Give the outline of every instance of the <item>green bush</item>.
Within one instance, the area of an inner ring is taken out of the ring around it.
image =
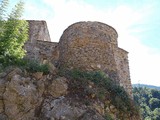
[[[3,70],[3,67],[0,63],[0,74]]]
[[[105,114],[104,118],[106,119],[104,120],[113,120],[113,119],[109,114]]]
[[[13,63],[13,62],[10,64],[3,65],[5,64],[2,65],[1,63],[0,68],[0,72],[5,70],[8,66],[12,66],[21,68],[22,70],[26,70],[28,72],[32,73],[39,72],[43,72],[44,74],[48,74],[49,72],[49,65],[47,64],[41,64],[39,61],[35,60],[23,59],[19,59],[19,60]]]
[[[27,59],[24,60],[20,62],[19,61],[19,66],[23,69],[27,70],[27,71],[32,73],[37,72],[43,72],[44,74],[48,74],[49,72],[49,68],[48,64],[42,64],[36,60],[25,60]]]
[[[112,106],[113,104],[116,108],[118,110],[129,115],[136,114],[138,115],[139,111],[134,106],[132,102],[133,102],[128,95],[124,89],[124,88],[116,84],[114,81],[107,77],[107,76],[104,72],[100,71],[95,71],[89,72],[77,70],[72,70],[63,72],[64,75],[64,72],[66,76],[69,77],[70,81],[71,81],[69,85],[70,85],[70,89],[73,94],[78,93],[79,97],[90,98],[91,93],[92,94],[95,94],[95,97],[100,100],[103,101],[106,99],[110,99]],[[90,83],[92,83],[95,85],[91,88],[89,87]]]

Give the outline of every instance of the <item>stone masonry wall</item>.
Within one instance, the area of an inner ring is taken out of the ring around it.
[[[27,51],[27,57],[31,59],[36,59],[42,62],[46,61],[46,60],[51,62],[57,65],[61,68],[70,69],[78,69],[90,71],[94,71],[99,70],[103,71],[112,79],[116,81],[120,85],[124,87],[128,94],[132,95],[132,88],[129,74],[128,53],[124,50],[118,47],[117,39],[118,35],[115,29],[110,26],[103,23],[97,22],[80,22],[73,24],[66,29],[62,35],[59,43],[50,42],[50,38],[46,23],[45,21],[29,21],[29,41],[26,43],[25,48]]]
[[[117,45],[117,40],[116,42],[117,35],[116,31],[112,28],[111,27],[101,23],[95,22],[80,22],[70,26],[70,27],[66,29],[61,38],[59,44],[59,49],[60,53],[59,60],[60,67],[70,69],[76,68],[77,69],[92,71],[95,70],[101,70],[106,72],[110,78],[115,79],[113,80],[118,80],[117,70],[115,61],[114,60],[114,55],[113,46]]]
[[[30,59],[36,60],[40,60],[38,61],[43,62],[47,60],[48,61],[53,62],[51,63],[56,64],[57,60],[58,60],[59,54],[57,47],[58,43],[54,42],[51,42],[50,36],[49,33],[46,22],[45,21],[29,20],[28,19],[29,29],[29,39],[26,43],[24,47],[25,48],[27,52],[27,56],[26,57]]]
[[[109,77],[110,78],[114,80],[119,84],[124,87],[126,91],[130,94],[131,94],[131,85],[129,73],[128,60],[127,52],[124,50],[119,48],[117,43],[117,39],[118,35],[115,29],[105,24],[98,22],[79,22],[74,24],[73,24],[66,29],[62,35],[60,39],[59,46],[59,66],[63,68],[70,69],[78,69],[90,71],[100,70],[105,72]]]
[[[46,41],[51,41],[49,33],[47,26],[46,21],[42,21],[32,20],[28,20],[29,28],[29,41],[32,43],[37,40]]]
[[[123,86],[126,91],[131,95],[132,93],[132,89],[129,70],[128,56],[128,52],[120,48],[119,48],[114,52],[115,56],[115,59],[116,61],[118,74],[120,86]]]
[[[57,48],[58,43],[54,42],[43,41],[37,40],[38,41],[34,41],[34,43],[28,42],[26,43],[25,48],[27,52],[27,56],[26,56],[27,58],[40,61],[42,63],[46,61],[48,61],[54,64],[58,64],[57,63],[59,56],[59,52]]]

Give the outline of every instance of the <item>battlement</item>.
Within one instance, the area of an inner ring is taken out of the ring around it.
[[[27,51],[27,56],[28,58],[40,60],[41,62],[45,61],[49,61],[60,68],[69,69],[77,69],[89,71],[95,71],[100,70],[106,73],[108,77],[114,80],[118,84],[124,87],[127,92],[132,96],[132,88],[130,78],[128,59],[128,52],[118,47],[118,43],[117,41],[118,35],[116,30],[110,26],[106,24],[98,22],[81,22],[75,23],[69,26],[63,33],[60,39],[59,43],[51,42],[47,26],[45,21],[29,21],[29,41],[26,43],[25,48]]]

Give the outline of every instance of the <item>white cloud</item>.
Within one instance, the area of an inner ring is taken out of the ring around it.
[[[125,49],[130,52],[129,53],[129,57],[131,76],[132,83],[136,83],[138,82],[142,83],[158,85],[160,86],[160,82],[158,81],[160,78],[158,74],[158,68],[160,68],[160,63],[159,65],[160,57],[160,53],[155,53],[152,49],[147,47],[142,44],[139,37],[138,36],[134,36],[133,37],[132,32],[136,32],[145,31],[144,28],[140,28],[131,29],[132,26],[140,24],[145,23],[151,13],[152,5],[143,6],[140,10],[138,10],[134,9],[129,6],[121,5],[116,8],[97,9],[93,6],[85,3],[84,1],[72,0],[42,0],[52,8],[52,12],[46,9],[38,10],[35,5],[33,8],[29,8],[34,11],[33,12],[37,11],[34,15],[33,17],[35,17],[39,14],[45,17],[38,17],[40,18],[44,18],[47,22],[52,40],[53,41],[59,41],[60,36],[61,36],[63,31],[70,25],[76,22],[81,21],[98,21],[103,22],[112,26],[116,29],[119,35],[118,41],[120,47]]]
[[[25,16],[24,14],[25,19],[29,19],[27,20],[31,19],[36,20],[45,20],[49,19],[53,17],[53,13],[52,15],[50,10],[49,12],[49,9],[46,8],[41,6],[38,6],[37,3],[32,2],[32,0],[29,0],[25,2],[25,9],[26,7],[25,12]]]
[[[120,46],[121,46],[129,51],[129,59],[130,67],[131,77],[132,83],[139,83],[155,85],[160,86],[160,82],[159,80],[160,78],[159,73],[160,63],[159,65],[160,57],[160,53],[157,53],[150,48],[146,46],[145,46],[141,43],[140,43],[139,39],[133,36],[129,36],[125,38],[124,36],[123,41]],[[130,41],[126,40],[129,39],[130,39]]]

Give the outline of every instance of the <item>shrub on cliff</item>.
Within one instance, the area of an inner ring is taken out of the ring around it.
[[[12,10],[12,11],[8,16],[7,13],[7,9],[9,1],[10,0],[2,0],[0,4],[0,63],[5,66],[8,65],[12,64],[16,64],[20,61],[19,60],[23,58],[25,54],[25,50],[23,48],[24,44],[28,39],[28,25],[27,21],[23,20],[20,20],[21,17],[23,12],[23,2],[21,1],[17,4],[15,6]]]
[[[69,86],[70,84],[70,90],[73,96],[76,95],[77,95],[84,100],[82,101],[88,101],[86,102],[87,104],[91,103],[89,101],[92,100],[90,101],[97,99],[101,101],[102,102],[106,105],[107,108],[108,104],[105,104],[109,102],[109,104],[113,105],[119,111],[119,115],[123,114],[124,115],[120,117],[124,117],[125,115],[130,116],[137,116],[139,115],[139,111],[137,107],[134,105],[133,101],[128,95],[124,89],[124,88],[118,85],[112,80],[107,77],[106,74],[100,71],[95,71],[89,72],[77,70],[72,70],[68,71],[62,72],[63,76],[66,75],[70,81]]]
[[[44,74],[48,74],[49,72],[49,68],[48,64],[42,64],[38,61],[36,60],[32,60],[24,59],[24,60],[20,62],[19,66],[23,69],[24,69],[31,73],[38,72],[43,72]]]

